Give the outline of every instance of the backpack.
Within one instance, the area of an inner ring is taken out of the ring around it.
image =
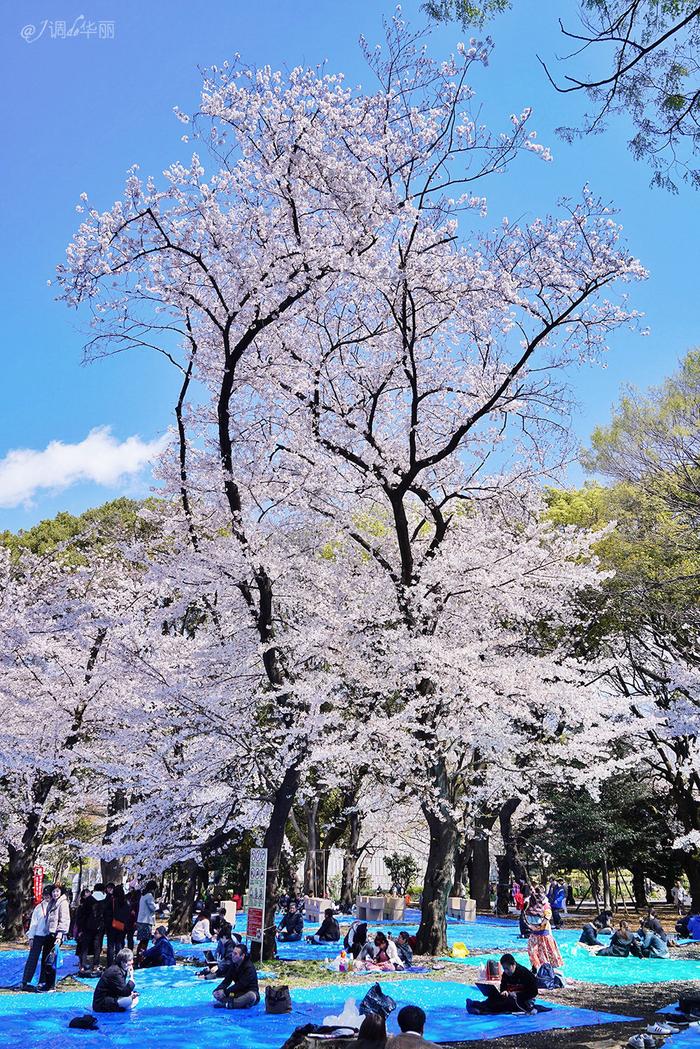
[[[280,1014],[287,1013],[292,1011],[292,1005],[289,987],[286,985],[273,986],[269,985],[265,987],[265,1012],[271,1014]]]
[[[68,1027],[73,1029],[98,1030],[97,1018],[91,1014],[86,1014],[82,1016],[75,1017],[69,1022]]]
[[[500,979],[502,975],[502,968],[500,962],[488,960],[486,964],[486,980],[488,981]]]
[[[564,987],[563,979],[555,972],[553,966],[549,963],[542,963],[539,968],[536,975],[537,982],[539,987],[547,989],[556,989]]]
[[[383,992],[379,983],[375,983],[370,989],[362,1000],[358,1008],[361,1015],[366,1015],[369,1013],[374,1013],[380,1015],[386,1020],[389,1014],[395,1010],[397,1005],[393,998]]]
[[[680,998],[679,1003],[679,1007],[681,1012],[688,1015],[693,1015],[700,1016],[700,997],[696,995],[694,996],[685,996]]]

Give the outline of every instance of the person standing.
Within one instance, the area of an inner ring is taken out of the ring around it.
[[[525,922],[529,932],[528,945],[528,952],[533,971],[537,971],[541,965],[547,963],[555,967],[563,967],[563,960],[551,930],[551,907],[543,887],[534,888],[529,900],[524,915]]]
[[[31,917],[29,928],[27,933],[29,948],[29,953],[25,964],[21,987],[25,990],[31,989],[31,983],[39,961],[48,932],[47,925],[47,913],[51,900],[52,886],[50,884],[43,886],[42,899],[34,908]]]
[[[157,883],[153,880],[147,882],[139,902],[139,909],[137,917],[136,934],[138,941],[138,956],[140,957],[144,955],[153,931],[157,906],[154,894],[157,890]]]
[[[127,926],[129,919],[129,909],[124,891],[123,885],[114,885],[110,883],[107,887],[107,896],[104,902],[104,923],[107,940],[107,966],[111,966],[118,952],[124,948],[125,943]]]
[[[686,899],[685,891],[679,879],[677,880],[674,885],[671,891],[672,899],[678,915],[682,915]]]
[[[77,942],[77,951],[80,963],[80,972],[84,975],[88,974],[99,965],[102,936],[102,917],[100,905],[95,899],[90,889],[82,889],[81,898],[76,914]],[[88,966],[88,959],[91,955],[93,966]]]
[[[42,962],[38,989],[44,991],[52,991],[55,986],[57,953],[70,928],[70,909],[68,900],[62,885],[53,885],[48,907],[46,911],[46,925],[47,933],[42,948]]]
[[[135,934],[140,901],[141,893],[137,886],[134,884],[126,896],[129,909],[129,915],[126,932],[126,941],[129,949],[133,951]]]

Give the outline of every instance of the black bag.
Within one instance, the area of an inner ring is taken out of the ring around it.
[[[374,1013],[379,1015],[386,1019],[390,1013],[396,1009],[397,1005],[395,1001],[388,995],[383,992],[379,983],[375,983],[366,994],[359,1006],[359,1010],[360,1014],[365,1015],[369,1013]]]
[[[680,998],[679,1003],[680,1011],[685,1014],[700,1016],[700,997],[696,996],[685,996]]]
[[[286,1040],[281,1049],[299,1049],[304,1044],[307,1034],[323,1034],[327,1035],[334,1034],[340,1037],[353,1037],[357,1035],[357,1030],[353,1028],[345,1027],[318,1025],[310,1023],[296,1028],[290,1037]]]
[[[550,963],[543,963],[538,970],[536,976],[538,987],[546,989],[556,989],[563,988],[564,984],[562,979],[555,971],[553,967]]]
[[[288,1013],[292,1011],[292,1002],[288,985],[273,986],[269,985],[265,987],[265,1013],[276,1014]]]
[[[75,1017],[69,1022],[68,1027],[75,1029],[81,1029],[94,1031],[99,1029],[96,1017],[91,1014],[86,1014],[82,1016]]]

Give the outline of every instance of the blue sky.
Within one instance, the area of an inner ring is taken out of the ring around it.
[[[97,207],[108,207],[120,192],[126,170],[134,161],[154,176],[189,148],[180,143],[182,128],[171,112],[176,104],[186,112],[196,108],[200,67],[220,63],[238,50],[250,63],[285,67],[324,60],[355,84],[370,81],[356,42],[361,32],[371,41],[381,40],[381,17],[394,9],[375,0],[295,0],[212,0],[196,7],[186,0],[104,1],[40,0],[3,6],[0,23],[4,149],[1,256],[4,309],[0,395],[0,477],[8,454],[21,448],[42,452],[54,441],[106,456],[96,482],[79,481],[56,493],[44,486],[15,506],[0,506],[0,529],[25,527],[62,509],[78,512],[123,492],[141,494],[148,490],[148,471],[135,469],[170,423],[175,379],[159,358],[130,354],[85,367],[81,363],[83,338],[78,317],[57,301],[47,284],[76,226],[75,204],[84,189]],[[606,421],[623,382],[645,385],[660,381],[688,348],[699,343],[698,244],[700,240],[700,195],[684,188],[677,196],[649,189],[649,168],[630,157],[626,121],[617,119],[604,135],[570,144],[557,140],[553,129],[580,116],[582,100],[554,93],[545,80],[535,53],[551,58],[563,50],[553,9],[574,24],[577,4],[569,0],[554,5],[516,0],[515,10],[490,25],[496,46],[490,66],[473,81],[489,123],[505,127],[510,114],[532,105],[539,139],[554,149],[553,165],[525,157],[511,174],[484,186],[490,203],[486,225],[498,224],[502,215],[527,219],[551,209],[559,196],[576,195],[585,181],[619,208],[629,244],[651,272],[650,280],[633,288],[634,304],[645,312],[651,336],[616,333],[606,367],[577,371],[571,379],[580,408],[573,423],[583,441],[595,425]],[[80,13],[94,23],[115,23],[113,40],[83,33],[64,40],[41,27],[45,20],[63,20],[69,27]],[[14,476],[37,469],[44,485],[69,453],[55,447],[49,457],[14,456]],[[117,481],[108,457],[130,436],[133,471],[127,481]],[[430,49],[440,56],[464,36],[454,24],[434,30]],[[418,0],[403,4],[404,17],[422,23]]]

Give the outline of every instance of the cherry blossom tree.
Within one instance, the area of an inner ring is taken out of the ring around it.
[[[163,187],[130,171],[123,198],[102,213],[82,199],[83,220],[58,275],[63,299],[92,312],[89,358],[133,347],[155,349],[182,374],[173,453],[162,464],[166,493],[180,499],[179,532],[163,564],[168,613],[183,622],[198,609],[197,628],[175,637],[166,632],[152,652],[152,686],[159,678],[178,761],[201,769],[207,750],[181,720],[191,708],[209,717],[227,665],[244,670],[230,694],[255,738],[268,740],[262,777],[267,810],[262,841],[269,853],[268,900],[274,899],[285,827],[315,743],[328,728],[327,710],[347,688],[354,697],[381,697],[377,710],[382,736],[413,723],[432,853],[420,937],[424,949],[439,949],[444,939],[444,900],[454,840],[447,753],[441,748],[450,689],[487,656],[470,635],[459,659],[441,635],[461,593],[472,624],[482,611],[490,626],[510,615],[526,618],[526,600],[536,603],[534,579],[544,590],[537,610],[557,616],[570,578],[577,578],[573,542],[559,544],[511,509],[497,531],[508,493],[551,466],[550,450],[563,447],[561,368],[572,361],[596,359],[611,330],[635,316],[622,300],[605,295],[613,283],[642,277],[642,268],[621,246],[612,213],[586,189],[580,203],[563,203],[558,216],[483,232],[483,181],[526,153],[546,162],[550,152],[536,141],[529,110],[511,118],[508,132],[493,133],[480,122],[471,80],[488,60],[488,47],[473,41],[443,63],[429,59],[424,42],[397,17],[388,25],[386,50],[364,48],[376,88],[354,92],[338,75],[298,68],[287,74],[245,68],[238,60],[206,75],[198,115],[177,114],[207,152],[167,168]],[[489,692],[511,695],[522,660],[532,690],[556,673],[553,656],[536,675],[507,632],[493,640],[511,655],[477,678],[478,711]],[[376,645],[359,658],[369,637],[395,648],[395,660],[378,659]],[[484,558],[501,550],[504,577],[489,579]],[[272,916],[267,914],[265,954],[274,952]],[[235,765],[241,750],[224,734]],[[474,505],[479,496],[491,499],[492,510]],[[464,559],[473,543],[482,560]],[[324,544],[340,553],[320,559]]]

